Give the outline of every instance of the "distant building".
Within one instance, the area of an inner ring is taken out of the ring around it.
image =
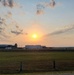
[[[31,50],[35,50],[33,49],[37,50],[45,48],[45,46],[37,45],[27,45],[26,44],[25,49]]]
[[[0,49],[13,49],[17,48],[17,44],[13,45],[2,44],[1,46],[0,44]]]

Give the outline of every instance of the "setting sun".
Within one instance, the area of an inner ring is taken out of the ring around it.
[[[38,37],[37,34],[33,34],[32,37],[32,38],[36,39]]]

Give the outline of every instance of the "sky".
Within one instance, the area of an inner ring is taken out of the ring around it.
[[[17,46],[34,45],[43,45],[51,47],[69,46],[74,46],[74,0],[0,0],[0,44],[13,44],[17,43],[19,45]],[[32,36],[34,35],[38,36],[35,38]]]

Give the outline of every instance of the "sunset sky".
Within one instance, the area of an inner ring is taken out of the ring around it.
[[[2,0],[0,2],[0,44],[14,44],[16,43],[20,46],[24,46],[28,44],[29,45],[37,45],[54,46],[74,46],[74,0],[12,0],[10,1],[12,2],[8,2],[11,0]]]

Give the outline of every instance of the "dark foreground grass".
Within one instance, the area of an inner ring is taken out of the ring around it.
[[[0,73],[2,73],[9,74],[7,73],[11,74],[16,73],[21,73],[19,72],[24,73],[22,72],[27,73],[40,72],[44,72],[55,71],[53,70],[59,71],[64,70],[62,71],[67,70],[74,70],[74,52],[35,52],[31,51],[33,52],[0,52]],[[55,60],[55,69],[54,67],[54,63],[53,63]]]
[[[33,73],[25,73],[13,74],[0,74],[1,75],[74,75],[74,71],[61,71],[59,72],[43,72],[37,73],[39,72]]]

